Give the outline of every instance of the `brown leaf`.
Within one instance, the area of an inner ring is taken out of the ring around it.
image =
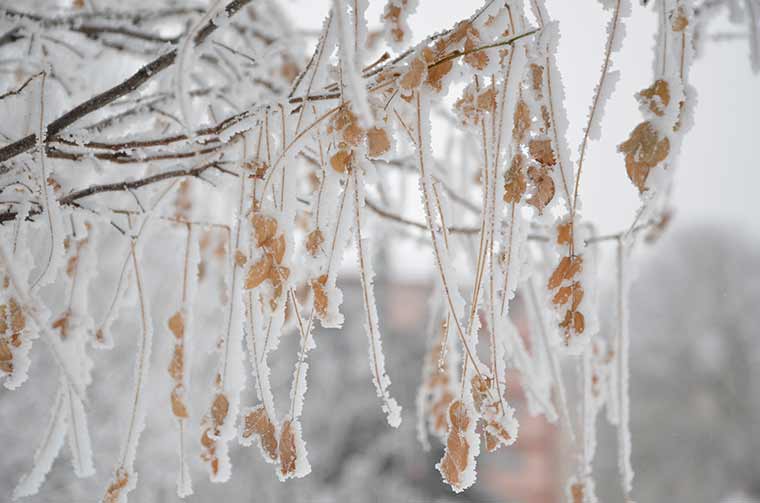
[[[352,157],[352,153],[346,150],[338,150],[330,159],[330,164],[333,169],[338,173],[342,173],[346,172],[350,164]]]
[[[518,203],[522,198],[527,188],[527,183],[524,171],[524,157],[518,152],[513,159],[510,168],[505,175],[504,194],[504,201],[510,204]]]
[[[68,258],[66,269],[66,273],[69,278],[73,277],[75,271],[78,263],[78,255],[74,255]]]
[[[271,460],[277,460],[277,449],[278,445],[275,426],[270,419],[262,403],[247,414],[244,420],[244,429],[242,435],[244,438],[248,438],[252,435],[257,435],[263,449]]]
[[[485,69],[489,62],[489,58],[485,50],[478,50],[477,51],[466,54],[463,59],[468,64],[477,70],[481,70]],[[474,49],[478,48],[479,44],[477,39],[468,36],[467,40],[465,42],[464,47],[465,53]],[[476,33],[478,31],[472,30]]]
[[[573,226],[572,220],[567,222],[557,225],[557,244],[562,245],[568,245],[572,242]]]
[[[212,405],[211,412],[213,418],[216,426],[221,426],[224,422],[229,410],[229,404],[228,400],[224,394],[220,393],[216,395],[216,396]]]
[[[272,258],[273,258],[276,264],[281,264],[282,260],[285,256],[285,237],[282,233],[278,238],[272,239],[267,243],[266,248],[268,252],[272,254]]]
[[[61,339],[66,339],[68,335],[68,328],[70,313],[67,311],[60,317],[53,322],[51,326],[54,329],[59,330],[59,332]]]
[[[235,264],[240,267],[243,267],[247,261],[246,255],[239,249],[235,251],[234,258]]]
[[[119,503],[121,492],[127,485],[129,480],[129,473],[123,468],[119,468],[116,472],[115,479],[107,488],[103,500],[104,503]]]
[[[368,151],[369,157],[376,158],[386,153],[390,150],[390,142],[389,137],[385,129],[376,127],[372,127],[367,131]]]
[[[577,255],[572,257],[568,256],[563,257],[558,265],[550,277],[547,284],[548,289],[552,290],[558,287],[564,280],[573,278],[582,268],[582,257]]]
[[[176,339],[182,339],[184,336],[184,331],[185,327],[183,315],[182,315],[181,311],[177,311],[174,315],[172,315],[168,321],[168,326],[171,332],[172,332]]]
[[[408,68],[399,81],[400,88],[407,91],[411,91],[417,89],[421,84],[427,68],[426,62],[419,58],[414,58],[410,63]]]
[[[676,11],[672,17],[672,30],[675,32],[683,32],[687,27],[689,23],[689,19],[683,6],[679,5]]]
[[[270,276],[272,270],[273,262],[272,256],[267,253],[262,256],[258,261],[249,268],[244,287],[246,289],[254,288],[258,286]]]
[[[284,477],[292,475],[296,469],[296,459],[295,432],[291,420],[285,420],[282,427],[279,445],[280,471]]]
[[[443,86],[442,81],[445,76],[449,74],[453,67],[453,60],[448,60],[441,63],[437,63],[434,67],[428,69],[428,73],[426,81],[430,86],[430,87],[439,92],[442,91]]]
[[[0,336],[5,335],[8,329],[8,326],[6,318],[7,316],[7,304],[0,304]]]
[[[179,344],[175,346],[171,361],[167,369],[171,377],[176,381],[181,382],[183,378],[184,372],[184,354],[183,347]]]
[[[496,106],[496,90],[492,87],[490,87],[478,95],[477,100],[477,106],[478,110],[485,112],[489,112],[494,110]]]
[[[180,418],[187,418],[189,417],[186,406],[183,400],[180,396],[176,387],[171,391],[171,399],[172,411],[175,417]]]
[[[450,405],[454,398],[453,394],[449,391],[447,389],[431,407],[431,413],[433,417],[433,428],[436,434],[445,434],[448,426],[447,415]]]
[[[584,494],[585,492],[583,484],[579,482],[575,482],[577,483],[572,484],[570,489],[572,501],[572,503],[584,503]]]
[[[485,429],[486,449],[487,447],[488,452],[493,452],[498,449],[502,445],[509,445],[512,440],[511,436],[504,426],[496,420],[491,420],[486,424]]]
[[[666,159],[669,153],[670,142],[667,137],[660,138],[655,128],[648,122],[643,122],[634,129],[627,140],[618,146],[618,151],[625,154],[625,161],[627,174],[636,187],[642,192],[647,191],[646,182],[650,170]]]
[[[543,75],[544,67],[537,64],[531,64],[531,83],[533,91],[535,92],[538,98],[542,98],[543,80]]]
[[[556,159],[553,150],[551,140],[547,138],[548,139],[534,139],[529,142],[529,150],[530,156],[542,165],[548,167],[556,164]]]
[[[382,18],[388,21],[391,27],[390,32],[393,39],[396,43],[402,42],[404,38],[404,31],[400,21],[401,17],[401,7],[393,4],[389,2],[386,7]]]
[[[17,302],[14,298],[10,298],[9,303],[11,323],[11,327],[12,333],[17,334],[24,330],[26,323],[26,319],[24,314],[21,308]]]
[[[314,307],[318,315],[322,318],[326,317],[328,308],[328,299],[324,287],[327,281],[327,275],[324,274],[316,279],[311,281],[311,284],[314,296]]]
[[[585,326],[585,318],[581,312],[575,311],[573,314],[573,327],[575,332],[579,334],[584,332]]]
[[[453,486],[458,486],[462,478],[462,472],[466,469],[469,453],[470,446],[465,437],[464,432],[469,426],[470,422],[465,405],[461,400],[452,401],[449,411],[449,417],[450,427],[446,444],[446,450],[440,463],[439,468],[445,481]]]
[[[309,233],[306,239],[305,245],[307,250],[312,257],[316,257],[317,253],[321,250],[322,245],[324,241],[324,236],[320,229],[316,229]]]
[[[6,338],[2,337],[4,338],[0,338],[0,370],[8,374],[12,373],[13,369],[12,361],[13,359],[13,355],[9,344]]]
[[[549,173],[548,169],[544,167],[537,167],[533,166],[528,169],[528,177],[533,183],[535,190],[527,202],[538,210],[541,214],[544,209],[552,200],[555,194],[555,184]]]
[[[514,115],[513,138],[519,142],[524,141],[526,132],[530,129],[531,123],[530,111],[525,101],[521,97],[516,105]]]
[[[270,240],[276,233],[278,225],[276,220],[272,217],[266,216],[260,213],[254,213],[252,219],[256,241],[256,246],[261,247],[266,242]]]
[[[665,112],[665,108],[670,104],[670,94],[668,82],[662,79],[658,79],[649,87],[639,92],[639,95],[653,113],[658,116],[663,116]]]

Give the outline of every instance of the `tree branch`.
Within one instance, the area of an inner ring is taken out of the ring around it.
[[[49,124],[46,129],[48,137],[53,137],[75,122],[111,103],[121,97],[135,91],[162,71],[174,64],[178,53],[176,48],[158,57],[141,68],[128,79],[82,103]],[[37,140],[35,134],[31,134],[0,149],[0,162],[6,161],[29,150],[35,146]],[[219,27],[211,21],[198,32],[193,42],[197,47]],[[224,8],[227,15],[231,17],[252,0],[233,0]]]

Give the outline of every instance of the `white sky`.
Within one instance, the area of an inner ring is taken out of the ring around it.
[[[701,222],[717,224],[760,239],[760,212],[756,201],[760,182],[760,165],[754,158],[754,146],[760,139],[756,125],[760,110],[760,76],[751,73],[747,40],[716,42],[704,38],[700,55],[692,66],[691,83],[697,88],[698,100],[694,126],[684,139],[677,175],[673,203],[676,210],[676,227]],[[638,194],[626,175],[622,157],[615,148],[642,119],[633,95],[652,83],[651,61],[657,17],[651,7],[643,8],[634,0],[632,16],[626,19],[626,34],[621,51],[615,58],[616,67],[621,69],[621,78],[605,110],[601,141],[590,143],[581,186],[584,216],[593,220],[601,233],[616,232],[629,226],[638,205]],[[577,147],[601,66],[606,24],[610,14],[595,0],[548,0],[550,15],[560,21],[561,39],[558,58],[566,95],[566,107],[570,122],[568,140],[570,147]],[[448,27],[458,20],[466,18],[482,4],[476,0],[420,0],[417,11],[409,20],[417,42],[427,35]],[[297,15],[295,20],[302,28],[318,29],[329,9],[328,0],[291,0],[286,10]],[[429,250],[420,250],[421,260],[410,259],[411,247],[400,252],[391,262],[408,264],[403,272],[422,273],[420,260],[429,262]],[[377,26],[385,0],[370,0],[369,27]],[[707,34],[719,31],[739,31],[745,27],[730,26],[726,19],[718,19],[709,24]]]

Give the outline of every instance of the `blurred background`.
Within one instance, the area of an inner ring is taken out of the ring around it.
[[[660,241],[641,249],[631,294],[631,419],[635,497],[638,502],[760,503],[760,214],[756,199],[760,173],[754,148],[758,139],[760,77],[751,73],[747,45],[743,40],[704,41],[691,75],[698,94],[695,125],[684,141],[673,200],[675,220]],[[234,447],[232,479],[226,484],[209,484],[194,456],[195,494],[186,501],[399,502],[420,503],[442,501],[547,503],[561,500],[567,462],[563,438],[556,426],[528,414],[516,385],[509,391],[521,425],[519,440],[511,447],[478,459],[478,483],[463,494],[454,496],[434,468],[443,451],[438,443],[426,452],[416,439],[415,399],[428,337],[429,299],[434,280],[430,248],[415,241],[384,236],[376,229],[378,279],[376,285],[388,368],[394,395],[404,408],[404,421],[398,431],[389,428],[380,412],[367,368],[359,281],[351,272],[355,260],[347,258],[343,281],[345,325],[341,331],[317,330],[303,421],[313,473],[306,478],[280,483],[255,447]],[[591,144],[582,196],[584,214],[593,220],[601,233],[621,231],[632,221],[639,199],[614,148],[640,117],[632,95],[648,85],[656,15],[636,3],[618,61],[624,76],[606,109],[602,141]],[[88,409],[98,474],[84,481],[72,476],[65,447],[40,493],[27,502],[80,502],[95,500],[106,486],[124,422],[132,376],[134,342],[122,337],[114,350],[98,353]],[[57,384],[49,355],[36,346],[27,391],[16,393],[0,388],[0,500],[10,494],[21,474],[27,470],[46,422]],[[562,27],[559,61],[566,89],[570,145],[577,145],[600,64],[607,14],[596,1],[547,2]],[[174,424],[165,403],[170,387],[162,362],[156,363],[152,402],[164,412],[149,415],[137,460],[140,481],[130,500],[141,502],[178,501],[175,490],[176,457]],[[410,23],[418,40],[472,13],[481,3],[470,0],[422,0]],[[600,418],[598,451],[594,467],[599,501],[620,502],[614,431]],[[317,30],[329,8],[329,2],[309,0],[283,2],[300,30]],[[298,340],[291,332],[272,361],[276,394],[286,396]],[[209,375],[201,372],[192,379],[203,385],[194,399],[199,409],[209,401]],[[167,333],[157,333],[155,355],[168,355],[171,342]],[[717,19],[708,31],[717,34],[736,29],[727,19]],[[370,25],[379,18],[383,2],[370,2]],[[212,356],[198,350],[199,364],[212,369]],[[243,404],[256,401],[249,381]],[[522,327],[518,297],[515,322]],[[20,8],[26,2],[0,2]]]

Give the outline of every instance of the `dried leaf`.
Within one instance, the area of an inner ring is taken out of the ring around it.
[[[125,489],[129,481],[129,473],[123,468],[119,468],[115,475],[115,479],[107,488],[103,500],[104,503],[118,503],[120,499],[122,490]]]
[[[276,233],[278,225],[276,220],[272,217],[266,216],[260,213],[254,213],[252,217],[252,223],[254,230],[256,241],[256,245],[259,247],[263,246],[266,242],[273,238]]]
[[[462,480],[462,475],[467,467],[470,446],[465,437],[464,433],[469,426],[471,420],[467,414],[466,408],[464,404],[461,400],[455,400],[449,408],[449,421],[450,427],[444,455],[439,465],[439,469],[445,481],[454,487],[459,486]]]
[[[272,256],[275,263],[280,264],[283,260],[286,248],[286,243],[284,235],[281,234],[279,237],[271,240],[265,246],[267,250]]]
[[[229,407],[229,402],[224,394],[219,393],[216,396],[212,405],[211,412],[214,422],[217,427],[222,425],[228,413]]]
[[[177,311],[168,321],[168,326],[171,332],[172,332],[176,339],[182,339],[184,336],[184,331],[185,327],[183,315],[182,315],[181,311]]]
[[[526,136],[526,132],[530,129],[531,123],[530,111],[528,106],[525,101],[521,97],[516,105],[514,114],[513,137],[517,142],[523,142]]]
[[[323,234],[320,229],[316,229],[309,233],[306,239],[305,245],[308,252],[312,257],[316,257],[317,253],[321,250],[322,245],[324,242],[324,238]]]
[[[369,157],[376,158],[381,156],[389,151],[391,146],[388,134],[384,128],[373,127],[367,131],[368,151]]]
[[[243,267],[247,261],[246,255],[239,249],[235,251],[234,258],[235,264],[240,267]]]
[[[410,63],[408,68],[400,79],[399,84],[400,88],[406,91],[411,91],[419,88],[425,75],[427,69],[427,65],[421,58],[414,58]]]
[[[478,31],[473,28],[470,31],[464,46],[464,50],[466,54],[463,59],[469,65],[478,70],[484,70],[487,66],[489,62],[489,58],[486,52],[481,50],[470,52],[479,47]]]
[[[172,411],[175,417],[180,418],[187,418],[189,417],[186,406],[181,396],[180,396],[177,387],[171,391],[171,399]]]
[[[679,5],[676,10],[672,18],[672,30],[675,32],[683,32],[687,28],[689,24],[689,20],[686,11],[683,6],[684,5]]]
[[[521,200],[527,188],[527,182],[524,170],[524,157],[518,152],[513,159],[510,168],[505,175],[504,194],[504,202],[511,204],[516,204]]]
[[[649,87],[639,92],[639,96],[648,106],[653,113],[658,116],[663,116],[667,107],[670,102],[670,96],[669,85],[667,81],[662,79],[658,79]]]
[[[532,182],[535,188],[534,192],[527,202],[531,205],[538,209],[539,213],[543,213],[544,208],[551,202],[555,194],[555,184],[549,173],[548,169],[544,167],[537,167],[533,166],[528,169],[528,177]]]
[[[543,75],[544,67],[540,65],[536,64],[531,64],[530,70],[531,72],[531,81],[532,89],[538,98],[541,99],[543,96]]]
[[[184,353],[182,345],[177,344],[174,349],[173,355],[167,370],[172,378],[176,381],[181,382],[183,378],[184,372]]]
[[[449,60],[437,63],[432,67],[428,69],[426,82],[430,87],[439,92],[442,91],[443,86],[442,81],[445,76],[449,74],[453,67],[453,60]]]
[[[548,167],[556,164],[556,159],[553,150],[551,140],[547,138],[548,139],[534,139],[529,142],[529,150],[530,156],[542,165]]]
[[[258,286],[269,277],[270,277],[273,265],[273,257],[269,254],[264,254],[259,260],[250,267],[244,285],[245,289],[251,289]]]
[[[634,129],[627,140],[618,146],[618,151],[625,154],[625,161],[627,174],[636,187],[642,192],[647,191],[646,182],[650,170],[668,157],[670,144],[668,137],[660,138],[658,133],[651,123],[643,122]]]
[[[278,455],[277,450],[278,444],[276,436],[276,430],[263,405],[259,405],[245,416],[244,423],[244,429],[242,435],[244,438],[248,438],[255,434],[258,436],[261,447],[271,460],[276,460]]]
[[[17,334],[23,331],[26,326],[26,319],[24,314],[21,308],[17,302],[14,298],[10,298],[9,303],[11,323],[11,330],[13,334]]]
[[[349,167],[352,157],[352,153],[346,150],[338,150],[330,159],[330,164],[333,169],[338,173],[342,173],[346,172]]]
[[[311,284],[314,296],[314,307],[320,318],[325,318],[327,315],[329,301],[324,288],[327,281],[327,275],[323,274],[318,278],[311,281]]]
[[[2,337],[0,340],[0,370],[5,373],[9,374],[13,372],[13,363],[12,365],[13,355],[10,346],[6,338]]]
[[[291,420],[285,420],[282,427],[279,446],[280,471],[283,477],[289,476],[295,473],[296,467],[296,459],[295,432]]]
[[[550,277],[547,284],[548,289],[552,290],[558,287],[564,280],[573,278],[582,268],[582,257],[577,255],[572,257],[568,256],[563,257],[558,265]]]
[[[493,452],[498,449],[502,445],[508,445],[512,443],[512,437],[504,426],[496,420],[491,420],[486,425],[484,430],[486,443],[486,448],[489,452]]]
[[[572,220],[567,222],[557,225],[557,244],[562,245],[568,245],[572,242],[573,226]]]

